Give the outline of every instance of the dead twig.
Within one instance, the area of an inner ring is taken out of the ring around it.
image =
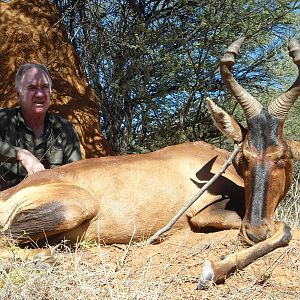
[[[125,263],[126,260],[129,254],[129,250],[132,244],[133,240],[133,238],[136,232],[136,228],[134,224],[134,228],[133,233],[129,242],[128,245],[127,245],[121,260],[119,263],[117,268],[116,271],[118,271],[124,267]]]
[[[233,151],[228,159],[221,168],[219,172],[214,175],[193,197],[186,203],[183,207],[171,220],[168,224],[158,231],[147,240],[146,243],[148,245],[153,243],[158,237],[172,228],[172,227],[177,221],[184,213],[212,184],[224,173],[227,168],[232,162],[235,157],[240,150],[241,148],[241,144],[237,144],[239,145],[235,145],[235,147]]]

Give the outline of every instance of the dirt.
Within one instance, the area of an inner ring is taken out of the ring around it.
[[[150,299],[149,294],[153,295],[153,299],[276,299],[300,299],[300,232],[294,229],[293,238],[287,247],[280,248],[254,262],[243,270],[238,270],[221,285],[212,285],[206,290],[195,290],[202,269],[202,265],[205,260],[230,254],[243,248],[238,239],[238,230],[232,230],[207,234],[195,233],[188,231],[183,231],[171,236],[160,244],[147,246],[141,244],[127,245],[118,245],[96,248],[86,251],[87,261],[91,260],[96,264],[109,264],[114,271],[113,276],[118,276],[118,281],[123,283],[127,281],[131,285],[139,280],[141,285],[137,288],[139,296],[144,292],[144,298]]]
[[[161,244],[151,245],[146,245],[142,242],[127,245],[119,244],[107,246],[84,243],[78,245],[74,248],[62,245],[58,248],[50,248],[54,254],[45,260],[26,257],[20,258],[19,254],[24,255],[23,249],[15,248],[8,249],[10,258],[0,259],[0,299],[18,300],[45,299],[82,299],[87,300],[110,299],[126,300],[137,299],[159,299],[163,300],[176,299],[198,299],[213,300],[226,299],[243,300],[280,299],[292,300],[300,299],[300,233],[297,229],[293,231],[293,237],[288,246],[280,248],[257,260],[243,270],[237,270],[221,284],[211,284],[204,290],[196,290],[197,282],[202,271],[203,261],[219,258],[233,253],[244,248],[239,239],[237,230],[222,231],[208,234],[200,233],[194,233],[189,230],[183,230],[168,236]],[[33,249],[24,249],[28,253],[32,253]]]

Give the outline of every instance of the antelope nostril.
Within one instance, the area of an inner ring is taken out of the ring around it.
[[[246,232],[247,236],[252,242],[257,243],[261,240],[258,236],[251,231],[246,229]]]
[[[267,225],[265,224],[263,224],[259,226],[245,226],[245,230],[244,232],[246,235],[252,242],[257,243],[268,238],[270,235],[270,231]]]

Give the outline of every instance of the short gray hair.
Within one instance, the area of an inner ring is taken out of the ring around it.
[[[44,65],[37,63],[26,63],[22,65],[21,65],[17,71],[15,79],[15,88],[16,86],[17,90],[20,90],[20,83],[21,79],[25,73],[27,71],[31,69],[32,68],[36,68],[45,73],[48,78],[49,88],[51,92],[52,82],[51,75],[48,69]]]

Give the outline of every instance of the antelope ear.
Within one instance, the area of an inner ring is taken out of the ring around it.
[[[223,134],[227,137],[232,139],[237,142],[241,142],[245,139],[246,129],[238,122],[226,112],[222,109],[210,99],[206,98],[209,111],[213,120],[215,125],[220,131]]]
[[[292,154],[292,158],[297,161],[300,161],[300,142],[298,141],[290,140],[286,139],[286,141],[288,145],[290,148]]]

